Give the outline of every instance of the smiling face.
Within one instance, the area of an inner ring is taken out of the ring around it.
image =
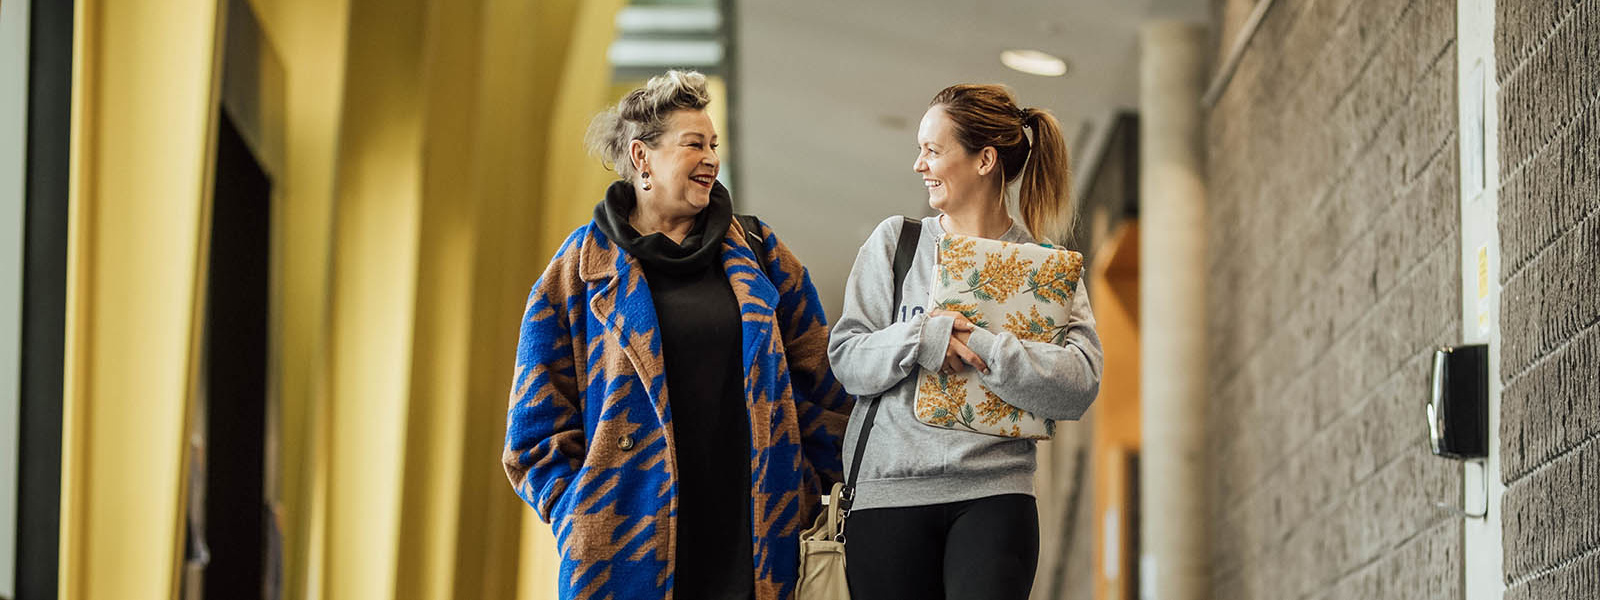
[[[982,192],[996,187],[993,148],[985,148],[977,152],[969,152],[959,141],[954,122],[941,106],[932,106],[925,114],[920,123],[918,134],[918,155],[912,169],[921,176],[929,194],[928,201],[932,207],[943,212],[948,212],[968,202],[983,198]]]
[[[636,183],[640,202],[649,202],[663,214],[682,216],[697,214],[709,204],[710,193],[720,167],[720,159],[717,152],[717,136],[713,122],[705,111],[684,109],[673,112],[666,119],[668,127],[655,141],[655,148],[639,140],[633,140],[630,150],[635,166],[641,174],[648,173],[651,190],[642,190],[643,176]]]

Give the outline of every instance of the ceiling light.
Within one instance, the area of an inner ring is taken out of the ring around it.
[[[1064,75],[1068,69],[1067,64],[1064,60],[1043,52],[1032,50],[1006,50],[1001,53],[1001,62],[1007,67],[1022,72],[1036,75],[1053,77]]]
[[[722,45],[715,40],[618,39],[609,47],[608,58],[613,66],[621,68],[643,67],[654,68],[704,68],[720,64],[724,57]]]
[[[640,34],[716,34],[722,23],[721,14],[715,7],[671,6],[627,6],[617,12],[616,25],[620,35],[625,37]]]

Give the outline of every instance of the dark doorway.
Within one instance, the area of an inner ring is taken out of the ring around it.
[[[1122,557],[1123,564],[1128,565],[1127,574],[1124,578],[1125,598],[1142,598],[1140,589],[1141,579],[1141,528],[1142,518],[1141,507],[1140,466],[1141,456],[1139,450],[1129,451],[1124,467],[1124,475],[1128,492],[1125,499],[1123,526],[1125,530]]]
[[[67,269],[68,201],[70,162],[70,118],[74,5],[73,1],[34,1],[30,6],[27,154],[25,193],[23,312],[20,396],[16,585],[16,598],[56,598],[59,590],[60,509]]]
[[[266,587],[267,528],[265,490],[270,269],[271,182],[225,109],[219,121],[205,324],[203,380],[204,437],[194,465],[205,474],[189,481],[203,484],[202,492],[190,498],[204,498],[199,535],[191,537],[191,557],[201,553],[196,546],[209,551],[203,567],[204,599],[262,598]]]

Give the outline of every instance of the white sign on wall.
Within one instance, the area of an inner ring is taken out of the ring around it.
[[[1462,184],[1464,197],[1475,201],[1481,197],[1486,184],[1485,161],[1485,77],[1484,64],[1481,60],[1476,62],[1468,78],[1462,99],[1463,123],[1461,132],[1464,155],[1462,167]]]

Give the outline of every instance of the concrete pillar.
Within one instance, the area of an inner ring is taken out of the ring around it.
[[[1204,459],[1205,345],[1205,204],[1202,95],[1205,88],[1206,31],[1203,26],[1179,22],[1151,22],[1141,28],[1140,107],[1140,224],[1140,285],[1142,418],[1140,595],[1141,599],[1188,600],[1208,597]]]

